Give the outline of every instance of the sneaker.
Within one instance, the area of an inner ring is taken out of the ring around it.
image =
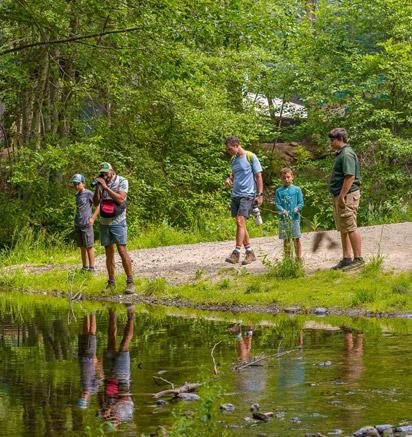
[[[106,288],[101,292],[105,293],[109,292],[117,288],[116,283],[115,281],[109,279],[107,283]]]
[[[330,270],[340,270],[352,264],[352,259],[350,258],[342,258],[339,263],[331,268]]]
[[[226,262],[233,264],[238,263],[240,258],[240,252],[236,250],[234,250],[230,256],[225,259],[225,263]]]
[[[86,266],[83,266],[81,271],[84,272],[88,272],[89,270],[90,269]]]
[[[364,265],[365,263],[364,259],[361,257],[357,257],[353,259],[353,260],[350,264],[342,269],[344,271],[358,268]]]
[[[124,294],[129,295],[134,294],[135,292],[135,285],[133,280],[128,280],[127,282],[127,286],[125,291]]]
[[[242,261],[242,265],[246,265],[252,263],[250,262],[256,261],[256,258],[253,250],[247,250],[246,252],[245,259]]]

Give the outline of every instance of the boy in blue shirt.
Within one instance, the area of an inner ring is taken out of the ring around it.
[[[301,260],[302,256],[300,239],[301,235],[300,228],[300,212],[304,204],[302,193],[300,188],[293,185],[293,171],[289,168],[283,168],[280,173],[280,175],[283,185],[282,187],[276,190],[276,207],[279,212],[279,238],[284,240],[284,252],[286,256],[290,256],[290,240],[293,240],[295,248],[297,259]]]
[[[80,247],[83,266],[83,271],[89,271],[94,272],[94,248],[93,250],[94,240],[93,223],[99,212],[100,208],[98,205],[93,215],[92,213],[93,193],[89,190],[85,190],[85,177],[81,174],[76,174],[72,177],[71,182],[76,190],[76,213],[74,221],[75,227],[75,235],[77,246]]]

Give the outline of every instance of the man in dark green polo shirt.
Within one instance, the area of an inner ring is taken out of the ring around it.
[[[343,257],[341,261],[330,269],[335,270],[346,270],[358,267],[364,264],[364,260],[361,256],[361,239],[360,234],[357,228],[357,213],[359,205],[360,193],[359,189],[360,181],[360,175],[358,159],[356,154],[353,150],[347,143],[348,135],[346,130],[342,128],[336,128],[329,132],[329,139],[331,148],[337,152],[333,169],[329,183],[329,189],[333,197],[333,211],[336,227],[341,234]]]

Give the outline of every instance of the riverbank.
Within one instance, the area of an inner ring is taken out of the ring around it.
[[[222,311],[275,313],[282,312],[359,316],[363,315],[398,316],[408,317],[412,310],[412,285],[411,262],[405,241],[412,240],[412,223],[398,224],[360,228],[363,239],[366,265],[360,272],[337,272],[326,270],[339,259],[338,233],[333,231],[326,232],[318,252],[310,251],[316,233],[306,233],[302,236],[305,276],[294,278],[282,277],[281,265],[275,260],[281,258],[281,242],[274,238],[257,238],[252,241],[258,257],[257,261],[248,266],[232,266],[223,262],[234,242],[208,243],[131,251],[136,279],[136,294],[129,297],[122,295],[126,277],[120,273],[117,277],[118,289],[107,295],[102,295],[101,291],[105,286],[106,278],[103,256],[97,258],[95,275],[84,273],[70,266],[40,266],[26,265],[3,269],[0,278],[0,286],[15,290],[35,290],[41,293],[72,297],[78,293],[77,298],[169,305],[181,307]],[[336,242],[332,250],[327,247]]]

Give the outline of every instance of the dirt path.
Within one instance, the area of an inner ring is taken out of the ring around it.
[[[196,271],[203,278],[207,277],[213,280],[219,279],[226,274],[236,269],[242,268],[241,264],[233,265],[229,264],[224,261],[234,248],[234,241],[227,241],[175,246],[162,247],[151,249],[142,249],[129,252],[131,258],[135,276],[155,278],[165,277],[170,283],[181,284],[196,278]],[[380,252],[384,257],[384,269],[398,272],[412,270],[412,260],[410,247],[412,242],[412,222],[359,228],[362,236],[363,254],[366,261],[372,256],[377,254],[380,246]],[[312,252],[313,241],[316,233],[312,232],[302,234],[302,242],[303,256],[305,260],[305,270],[310,274],[318,270],[328,269],[341,258],[341,249],[339,233],[335,231],[326,231],[326,236],[316,253]],[[276,236],[251,239],[252,248],[255,250],[258,260],[246,267],[249,272],[255,274],[264,273],[268,269],[261,263],[265,254],[271,261],[282,258],[282,243]],[[73,265],[56,265],[42,266],[24,265],[24,272],[36,272],[40,273],[59,268],[63,270],[70,269]],[[96,260],[96,270],[98,274],[106,272],[104,255],[100,255]],[[116,272],[123,272],[120,258],[116,252]],[[336,242],[335,248],[329,249],[327,240]]]
[[[226,258],[234,248],[234,241],[206,243],[130,251],[135,276],[156,277],[164,277],[174,284],[183,283],[195,278],[197,272],[202,271],[202,277],[208,277],[213,280],[236,268],[242,268],[240,264],[234,266],[224,262]],[[410,247],[412,240],[412,223],[398,223],[400,224],[385,225],[360,228],[363,246],[363,255],[366,259],[378,253],[379,248],[384,257],[384,268],[388,270],[392,269],[398,272],[404,270],[412,270],[412,260]],[[302,234],[302,245],[306,272],[311,273],[319,269],[328,269],[341,258],[341,248],[339,234],[335,231],[328,231],[327,236],[338,244],[334,249],[328,249],[326,241],[322,242],[319,249],[316,253],[312,253],[312,246],[315,233],[311,232]],[[252,247],[255,251],[258,260],[247,267],[249,272],[257,274],[266,272],[266,268],[262,263],[263,256],[267,255],[270,260],[282,257],[282,242],[276,237],[265,237],[251,240]],[[96,268],[99,273],[105,271],[105,256],[99,256],[96,261]],[[116,253],[116,271],[122,271],[120,259]]]

